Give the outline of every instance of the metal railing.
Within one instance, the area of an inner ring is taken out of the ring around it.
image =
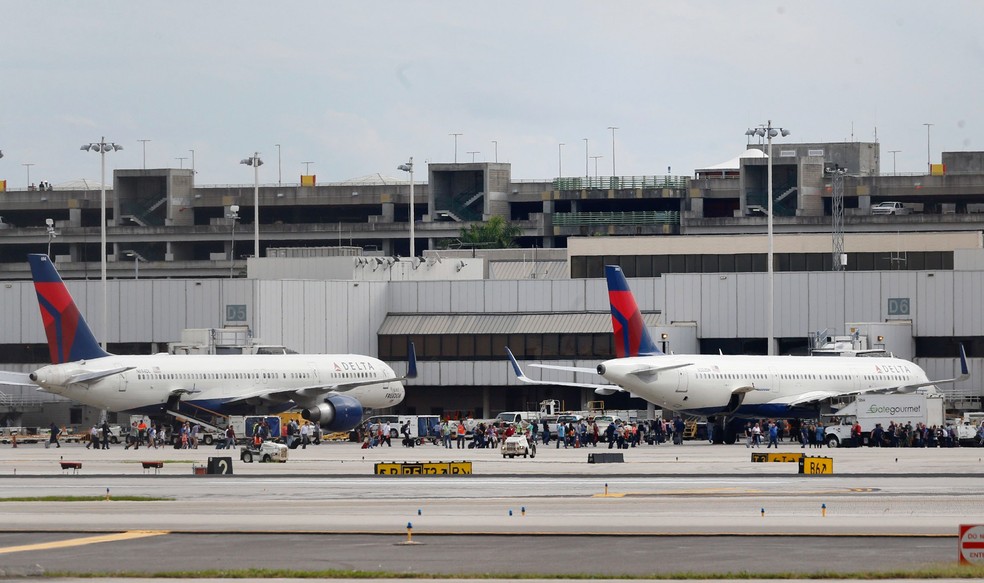
[[[593,190],[602,189],[606,190],[621,189],[681,189],[686,188],[689,177],[681,176],[597,176],[595,177],[564,177],[553,179],[552,184],[556,190]]]
[[[632,212],[594,212],[554,213],[553,218],[554,226],[618,225],[680,225],[680,211],[634,211]]]

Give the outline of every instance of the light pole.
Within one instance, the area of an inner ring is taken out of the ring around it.
[[[589,159],[588,142],[588,138],[582,138],[585,144],[585,178],[589,177],[589,165],[588,167]]]
[[[187,157],[176,157],[175,159],[179,160],[179,169],[183,169],[183,161],[187,159]]]
[[[282,170],[281,159],[281,144],[275,144],[278,151],[278,188],[282,186],[282,175],[281,168]]]
[[[190,149],[189,151],[191,155],[191,166],[193,177],[195,173],[196,175],[195,166],[195,151],[194,149]]]
[[[230,279],[234,278],[235,242],[236,222],[239,218],[238,212],[239,210],[239,205],[234,204],[229,206],[229,209],[226,217],[232,220],[230,257]]]
[[[108,310],[106,274],[107,267],[106,262],[107,253],[106,214],[105,162],[105,153],[119,151],[124,148],[116,143],[105,143],[105,137],[101,137],[101,142],[95,143],[83,144],[80,149],[86,151],[94,151],[100,153],[101,159],[100,202],[100,244],[101,266],[102,298],[102,328],[103,348],[105,351],[108,335],[107,314]]]
[[[597,155],[595,156],[591,156],[595,163],[595,176],[597,179],[598,173],[598,159],[604,157],[601,155]]]
[[[307,161],[301,163],[305,165],[305,175],[310,175],[309,169],[310,165],[314,163],[315,162]]]
[[[768,280],[767,309],[767,355],[774,355],[774,271],[773,260],[774,250],[773,227],[773,188],[772,165],[772,138],[778,135],[785,137],[791,133],[785,128],[772,128],[770,119],[765,126],[760,126],[746,131],[747,136],[754,135],[767,138],[767,234],[768,242],[767,265]]]
[[[565,144],[560,142],[558,145],[558,178],[563,177],[562,170],[562,149]]]
[[[608,129],[610,129],[612,133],[612,177],[616,176],[616,157],[615,159],[616,148],[615,131],[620,128],[613,126],[609,126]]]
[[[147,261],[137,251],[133,250],[125,250],[124,254],[129,257],[133,257],[134,261],[135,280],[139,280],[139,261]]]
[[[932,168],[931,165],[930,142],[930,131],[931,127],[936,124],[928,123],[924,123],[927,129],[927,171],[931,173]]]
[[[407,163],[397,166],[398,170],[404,171],[409,173],[410,179],[409,223],[410,225],[410,257],[415,259],[415,236],[414,227],[415,223],[414,204],[414,188],[413,165],[413,157],[411,156]]]
[[[900,150],[891,150],[890,153],[892,154],[893,158],[893,175],[897,175],[896,168],[896,154],[902,151]]]
[[[254,258],[260,258],[259,233],[259,203],[258,180],[258,167],[263,164],[258,152],[254,152],[254,156],[241,160],[241,164],[254,167]]]
[[[451,133],[448,135],[453,136],[454,140],[454,163],[457,163],[457,137],[464,134],[458,133]]]
[[[32,163],[23,163],[22,165],[26,167],[27,175],[27,187],[29,190],[31,185],[30,178],[30,167],[36,164]]]
[[[57,234],[54,227],[54,221],[50,218],[45,219],[46,226],[46,230],[48,238],[47,255],[50,259],[51,255],[51,246],[53,239],[57,237]]]
[[[496,163],[498,162],[497,157],[497,141],[492,139],[492,143],[494,147],[494,162]]]
[[[139,139],[141,140],[137,140],[142,143],[143,155],[143,161],[142,168],[146,170],[146,143],[152,140],[148,139]]]
[[[471,154],[472,157],[471,162],[473,162],[473,164],[475,160],[475,156],[477,153],[481,153],[478,151],[469,151],[468,154]]]

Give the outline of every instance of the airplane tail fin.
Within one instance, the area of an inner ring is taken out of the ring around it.
[[[606,265],[605,269],[608,287],[615,344],[616,357],[621,358],[633,356],[654,355],[663,354],[653,341],[646,327],[636,301],[619,266]]]
[[[44,254],[30,254],[28,258],[37,295],[39,306],[53,364],[104,357],[109,355],[100,346],[80,312],[68,290],[48,256]]]

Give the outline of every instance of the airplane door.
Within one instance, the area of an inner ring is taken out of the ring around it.
[[[310,361],[308,364],[312,372],[312,376],[316,384],[317,383],[321,383],[320,379],[319,370],[316,364]]]
[[[680,370],[678,373],[678,384],[676,392],[680,393],[687,392],[688,388],[689,380],[689,376],[685,370]]]
[[[116,375],[117,380],[118,384],[118,391],[122,393],[122,392],[126,392],[127,386],[127,375],[128,374],[125,373]]]

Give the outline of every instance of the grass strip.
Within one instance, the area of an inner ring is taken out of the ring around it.
[[[607,579],[632,580],[751,580],[814,580],[819,579],[842,580],[931,579],[984,579],[984,566],[937,565],[907,570],[844,572],[821,571],[808,573],[786,572],[751,572],[745,571],[720,573],[686,572],[640,574],[528,573],[431,573],[349,570],[331,570],[303,571],[287,569],[252,569],[184,571],[150,573],[133,571],[95,573],[55,572],[44,573],[47,578],[103,578],[107,577],[176,579],[194,578],[231,579],[266,579],[270,578],[319,579],[437,579],[456,580],[511,579],[561,579],[584,580]]]
[[[79,502],[102,501],[136,501],[140,502],[151,501],[173,501],[173,498],[138,496],[112,496],[108,498],[105,496],[39,496],[37,497],[16,497],[0,498],[0,502]]]

